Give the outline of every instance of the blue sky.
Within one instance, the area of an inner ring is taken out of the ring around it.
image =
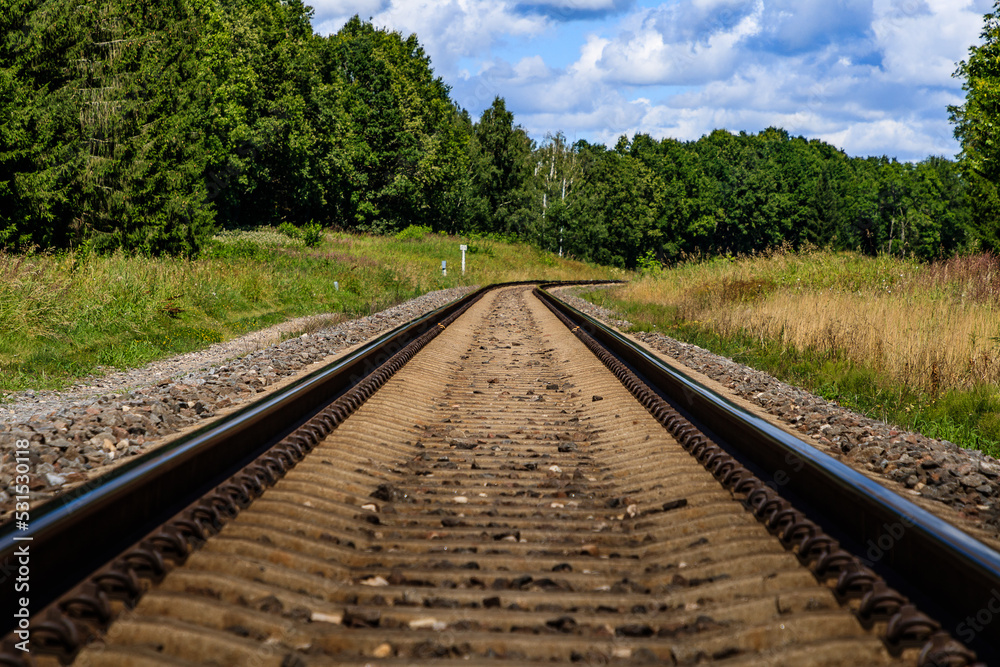
[[[500,94],[531,137],[542,141],[547,133],[562,131],[568,138],[613,144],[620,135],[644,132],[656,138],[695,139],[717,128],[755,132],[774,125],[794,134],[824,140],[855,156],[884,155],[915,161],[932,154],[953,157],[958,150],[946,108],[963,100],[962,81],[952,77],[956,65],[979,40],[983,16],[993,5],[986,0],[314,0],[314,27],[321,35],[335,32],[354,14],[406,35],[416,32],[436,71],[452,88],[453,98],[476,118]]]

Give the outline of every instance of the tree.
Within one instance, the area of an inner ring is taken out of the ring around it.
[[[968,59],[960,62],[954,76],[964,79],[965,103],[959,106],[949,106],[950,118],[955,125],[954,135],[962,144],[958,159],[970,188],[976,195],[972,201],[973,218],[969,223],[975,236],[983,247],[1000,250],[1000,226],[995,215],[996,189],[1000,181],[1000,12],[1000,2],[995,2],[993,12],[984,15],[984,25],[981,35],[983,43],[970,47]]]
[[[353,220],[344,221],[350,226],[373,232],[392,231],[410,224],[424,224],[439,228],[441,211],[457,205],[459,183],[466,169],[468,135],[464,134],[457,110],[449,97],[449,89],[440,78],[434,76],[429,60],[414,34],[404,39],[400,34],[377,29],[355,16],[326,44],[326,55],[341,74],[349,126],[345,128],[353,160],[351,177],[353,181]]]
[[[664,249],[667,259],[676,260],[686,255],[711,252],[720,214],[716,197],[716,184],[706,175],[703,167],[690,145],[664,140],[660,146],[667,150],[671,168],[665,177],[673,184],[675,195],[672,206],[668,203],[667,242]]]
[[[1000,254],[1000,227],[997,223],[1000,218],[1000,193],[994,183],[973,173],[968,178],[967,188],[970,205],[970,234],[975,238],[975,243],[979,248]]]
[[[578,142],[577,148],[581,171],[580,184],[569,206],[571,224],[566,237],[567,250],[576,257],[611,265],[632,268],[650,250],[660,254],[664,242],[663,231],[660,227],[665,190],[663,180],[641,160],[630,155],[631,143],[623,136],[614,151],[608,151],[601,146]]]
[[[22,170],[25,155],[28,148],[28,138],[24,124],[24,111],[28,103],[27,87],[19,80],[14,54],[28,31],[28,14],[25,2],[10,2],[0,10],[0,247],[19,248],[30,244],[30,236],[20,223],[24,216],[16,190],[15,174]]]
[[[960,62],[954,76],[964,78],[963,89],[966,93],[965,103],[959,106],[950,106],[951,121],[955,124],[955,136],[962,143],[959,159],[965,168],[995,184],[1000,183],[1000,102],[1000,15],[995,11],[984,16],[984,28],[980,35],[984,43],[970,47],[968,59]],[[1000,9],[1000,2],[996,2],[994,9]]]
[[[932,156],[915,165],[912,174],[912,207],[911,216],[913,233],[910,237],[909,251],[924,260],[944,257],[966,246],[969,241],[972,221],[971,214],[972,209],[968,187],[955,163],[944,158]]]
[[[540,203],[541,215],[536,218],[536,228],[529,236],[541,247],[550,250],[556,250],[559,246],[559,229],[565,227],[568,215],[567,198],[572,196],[574,186],[580,176],[579,164],[573,147],[569,145],[564,134],[559,132],[546,135],[545,143],[534,151],[535,205]]]
[[[531,204],[530,181],[533,169],[531,162],[533,143],[522,128],[514,123],[513,114],[507,110],[504,99],[498,96],[489,108],[485,110],[474,129],[475,144],[473,149],[474,177],[477,189],[486,202],[485,220],[480,221],[483,231],[506,233],[518,235],[526,231],[530,217]]]
[[[73,20],[73,9],[69,2],[42,3],[36,0],[14,1],[0,11],[3,33],[0,38],[3,78],[12,95],[0,111],[3,115],[3,142],[0,146],[0,188],[5,205],[2,216],[7,219],[3,232],[3,247],[23,249],[35,246],[44,248],[67,244],[74,200],[70,185],[76,159],[75,136],[79,121],[66,87],[70,72],[68,51],[80,37],[79,25]]]
[[[103,251],[121,247],[152,253],[194,254],[211,229],[211,211],[204,203],[203,173],[204,159],[197,127],[198,70],[197,45],[201,15],[185,0],[129,2],[110,0],[83,4],[66,0],[19,4],[30,9],[21,16],[29,30],[15,35],[16,44],[8,40],[2,65],[15,68],[14,78],[23,89],[24,106],[8,130],[21,127],[27,139],[16,152],[2,151],[8,186],[6,195],[16,194],[18,215],[15,245],[24,246],[27,239],[41,247],[89,244]]]
[[[288,2],[223,0],[211,6],[202,42],[204,52],[203,61],[210,84],[206,90],[204,130],[209,153],[205,176],[208,197],[215,207],[220,225],[228,227],[270,224],[287,219],[298,221],[318,217],[325,204],[313,155],[323,136],[317,132],[309,103],[314,87],[320,86],[317,63],[318,51],[309,21],[312,11],[297,0]]]

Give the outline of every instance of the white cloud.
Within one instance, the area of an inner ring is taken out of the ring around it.
[[[821,138],[857,155],[887,154],[909,159],[957,152],[945,108],[962,100],[961,83],[950,75],[979,35],[983,13],[992,9],[992,0],[677,0],[587,23],[590,33],[559,32],[554,27],[575,12],[614,12],[633,5],[630,0],[322,0],[316,3],[318,31],[335,31],[354,13],[407,35],[416,31],[440,76],[453,86],[456,100],[476,115],[498,95],[506,98],[518,121],[537,138],[561,129],[570,137],[613,143],[621,133],[644,132],[693,140],[717,128],[753,131],[779,125],[794,135]],[[578,54],[575,62],[563,68],[552,67],[542,55],[552,51],[551,39],[569,33],[581,41],[559,45]]]
[[[601,76],[599,72],[599,65],[602,55],[611,41],[594,35],[589,35],[586,40],[580,51],[580,58],[569,69],[569,71],[595,78]]]
[[[495,61],[477,77],[470,82],[477,86],[470,107],[487,107],[497,94],[506,98],[509,107],[518,109],[518,118],[525,114],[544,113],[548,114],[569,113],[592,106],[600,99],[606,98],[613,90],[598,81],[590,67],[575,67],[565,71],[554,70],[547,67],[542,59],[538,56],[523,59],[513,66],[502,61]],[[467,92],[463,87],[457,91],[460,95]],[[554,131],[561,128],[554,127],[548,129]],[[624,99],[616,98],[621,103],[625,103]]]
[[[757,0],[751,13],[741,16],[731,13],[730,2],[699,2],[695,0],[692,6],[699,5],[700,12],[679,12],[677,4],[667,9],[653,10],[638,15],[612,40],[606,42],[598,64],[608,82],[632,85],[670,84],[674,85],[712,80],[731,74],[739,66],[740,50],[739,45],[745,38],[757,35],[761,31],[760,20],[763,10],[763,0]],[[703,30],[694,30],[677,34],[676,21],[692,21],[702,25]],[[708,10],[721,8],[721,13],[713,17]],[[699,14],[697,18],[684,16],[684,14]]]
[[[909,85],[924,85],[935,86],[946,85],[956,66],[956,62],[964,58],[971,43],[970,37],[977,36],[982,24],[982,16],[971,7],[971,2],[947,2],[919,3],[914,0],[908,0],[909,4],[897,2],[878,11],[872,27],[877,45],[884,55],[883,66],[887,79]]]
[[[485,0],[452,0],[445,2],[434,0],[319,0],[312,4],[316,11],[315,28],[321,35],[337,32],[355,12],[356,5],[370,5],[378,9],[371,14],[360,13],[363,20],[371,18],[374,25],[390,28],[406,35],[416,33],[435,66],[438,75],[448,76],[457,73],[457,64],[462,58],[477,57],[487,58],[494,47],[508,38],[538,35],[550,24],[544,17],[516,13],[508,3]]]
[[[817,137],[842,148],[850,154],[870,156],[906,154],[916,156],[943,155],[948,156],[954,152],[954,147],[942,137],[936,135],[933,129],[927,127],[917,119],[887,119],[872,122],[854,123],[839,131],[823,134]]]
[[[537,80],[547,78],[553,73],[546,65],[542,57],[538,55],[524,58],[515,65],[514,71],[519,79],[524,80]]]

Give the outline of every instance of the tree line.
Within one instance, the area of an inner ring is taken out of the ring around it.
[[[558,132],[535,144],[498,96],[477,121],[455,103],[416,38],[378,29],[355,16],[335,35],[318,36],[311,29],[312,10],[299,0],[102,0],[92,3],[63,0],[9,0],[0,11],[0,245],[7,250],[82,248],[196,256],[217,229],[307,222],[370,233],[391,233],[416,224],[452,234],[502,234],[583,259],[627,267],[697,255],[756,252],[782,243],[936,257],[975,247],[994,247],[988,179],[938,156],[913,165],[886,158],[853,158],[828,144],[769,128],[755,135],[717,130],[696,141],[658,140],[643,134],[621,138],[614,148],[582,141],[571,144]]]
[[[852,158],[825,142],[790,136],[785,130],[769,128],[757,134],[733,134],[719,129],[695,141],[655,140],[645,134],[620,139],[614,149],[582,142],[575,146],[575,192],[549,214],[566,228],[566,246],[571,253],[606,263],[632,267],[646,257],[668,262],[691,256],[753,253],[779,246],[848,249],[872,254],[889,253],[926,258],[946,256],[973,246],[971,192],[956,163],[936,156],[913,165],[886,158]]]

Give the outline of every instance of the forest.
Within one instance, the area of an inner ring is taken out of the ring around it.
[[[451,234],[503,236],[590,261],[631,268],[696,256],[753,253],[775,247],[825,247],[930,259],[998,247],[996,179],[975,147],[993,145],[975,132],[988,126],[973,99],[952,111],[964,149],[960,161],[933,156],[914,164],[887,158],[852,158],[834,146],[771,127],[753,135],[717,130],[695,141],[622,136],[614,147],[580,141],[570,144],[557,129],[536,144],[498,96],[477,120],[451,100],[449,87],[437,76],[417,37],[381,30],[355,17],[333,36],[318,36],[311,28],[312,10],[300,0],[106,0],[92,4],[66,0],[8,0],[0,10],[0,246],[11,252],[75,250],[197,257],[218,230],[290,223],[383,235],[416,225]],[[989,57],[986,46],[959,70],[970,79]]]

